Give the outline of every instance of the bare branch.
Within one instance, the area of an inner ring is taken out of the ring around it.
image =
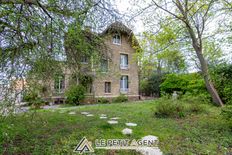
[[[178,16],[170,11],[159,5],[154,1],[156,0],[152,0],[152,1],[155,5],[156,6],[162,10],[168,13],[178,19],[182,20],[183,22],[183,17]]]

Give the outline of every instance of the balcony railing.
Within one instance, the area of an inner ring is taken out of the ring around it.
[[[128,93],[129,91],[129,89],[127,88],[120,88],[120,92],[124,94]]]
[[[63,96],[65,91],[64,89],[59,89],[61,90],[57,89],[58,90],[54,89],[52,93],[53,96]]]
[[[128,65],[124,64],[120,64],[120,69],[128,69]]]

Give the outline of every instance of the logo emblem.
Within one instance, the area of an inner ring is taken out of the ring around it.
[[[94,151],[94,149],[92,147],[92,143],[87,140],[85,136],[79,143],[74,150],[74,152],[77,152],[81,154],[84,153],[93,153]]]

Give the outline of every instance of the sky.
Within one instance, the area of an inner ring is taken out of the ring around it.
[[[128,9],[129,7],[130,9],[131,5],[128,0],[115,0],[118,8],[121,12],[127,11]]]
[[[120,13],[125,14],[130,14],[130,9],[133,8],[133,4],[131,4],[130,0],[115,0],[117,7]],[[141,16],[136,18],[136,22],[133,22],[133,27],[129,27],[133,30],[134,34],[138,36],[139,34],[140,33],[145,31],[145,27],[142,20],[143,16],[142,18]],[[215,21],[210,21],[210,23],[211,24],[207,25],[206,33],[207,31],[212,32],[219,28],[218,21],[219,23],[221,19],[222,20],[223,17],[222,16],[218,16]],[[224,58],[231,60],[232,58],[231,46],[227,44],[228,45],[222,45],[221,47],[225,55]],[[138,7],[146,7],[146,5],[141,3],[139,3]],[[145,0],[147,1],[144,3],[149,3],[149,0]],[[223,36],[219,34],[220,37],[219,38],[223,37]]]
[[[129,11],[133,6],[130,2],[130,0],[115,0],[117,7],[117,8],[121,14],[128,14],[131,12]],[[144,31],[145,29],[143,23],[141,19],[138,19],[141,17],[137,18],[136,17],[136,22],[132,24],[134,26],[132,27],[131,27],[134,33],[137,34],[138,34]]]

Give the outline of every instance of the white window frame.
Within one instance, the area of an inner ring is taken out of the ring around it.
[[[128,93],[129,91],[129,76],[127,75],[122,75],[120,81],[120,92],[123,93]]]
[[[54,88],[57,93],[63,93],[65,88],[65,76],[59,76],[58,79],[58,90],[56,87],[56,81],[57,83],[56,79],[54,83]],[[62,80],[64,83],[63,89],[62,86]]]
[[[129,67],[129,58],[128,54],[120,53],[120,69],[128,69]],[[127,57],[127,61],[126,59]]]
[[[113,35],[113,44],[120,45],[121,45],[121,35],[117,33]]]

